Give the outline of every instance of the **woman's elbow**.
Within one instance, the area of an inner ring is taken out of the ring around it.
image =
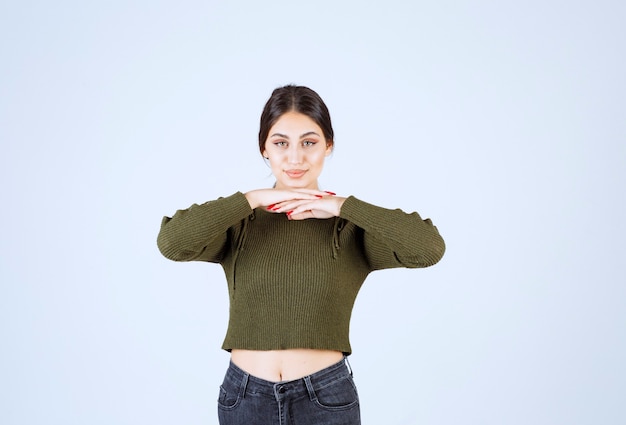
[[[431,244],[431,248],[427,257],[427,265],[424,267],[428,267],[437,264],[443,257],[445,253],[446,248],[445,241],[439,235],[438,238]]]
[[[176,261],[178,256],[174,248],[171,243],[166,236],[165,237],[161,231],[157,238],[157,246],[160,252],[165,258]]]
[[[165,232],[161,231],[157,238],[157,246],[161,254],[166,258],[170,260],[177,261],[189,261],[193,257],[194,253],[187,250],[181,249],[179,245],[166,234]]]
[[[409,258],[405,258],[402,262],[406,268],[424,268],[432,266],[438,263],[442,258],[445,252],[446,248],[444,240],[439,236],[422,247],[419,252]]]

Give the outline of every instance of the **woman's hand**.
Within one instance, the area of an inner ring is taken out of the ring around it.
[[[282,190],[272,189],[261,189],[248,192],[245,195],[252,208],[264,207],[269,211],[277,213],[285,213],[291,220],[300,220],[312,218],[316,218],[320,219],[338,216],[345,198],[341,197],[337,197],[334,193],[307,189]]]
[[[285,190],[271,189],[259,189],[244,193],[252,209],[264,207],[272,211],[274,206],[284,202],[300,200],[313,200],[321,198],[329,193],[316,190],[304,189]]]
[[[298,200],[282,202],[274,206],[271,210],[279,213],[283,212],[287,214],[288,218],[292,220],[302,220],[311,218],[322,219],[339,216],[345,198],[331,195],[327,192],[324,196],[311,200]]]

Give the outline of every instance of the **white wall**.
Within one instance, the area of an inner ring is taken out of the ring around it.
[[[325,188],[389,207],[399,207],[431,217],[448,243],[446,257],[432,269],[383,271],[371,275],[358,298],[352,321],[353,366],[363,405],[363,424],[618,424],[626,421],[623,405],[626,382],[624,227],[625,95],[626,8],[621,1],[330,2],[70,1],[11,1],[0,5],[0,136],[1,218],[0,259],[0,424],[215,424],[215,399],[229,356],[219,349],[226,328],[227,294],[220,266],[172,263],[160,256],[155,243],[161,218],[192,203],[273,184],[255,146],[259,113],[274,87],[288,83],[306,84],[322,94],[333,116],[338,145],[321,181]]]

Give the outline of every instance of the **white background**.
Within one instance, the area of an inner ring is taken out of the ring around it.
[[[215,264],[169,262],[155,247],[161,218],[193,203],[273,184],[257,149],[258,118],[273,88],[290,82],[310,86],[325,99],[333,115],[337,147],[321,179],[325,189],[432,218],[447,242],[446,256],[430,269],[380,271],[370,276],[358,297],[352,320],[353,367],[361,398],[364,425],[385,424],[624,424],[626,384],[625,241],[626,7],[621,1],[397,1],[372,2],[142,1],[25,1],[0,4],[0,226],[0,422],[4,424],[216,424],[216,394],[229,358],[220,348],[226,327],[227,295],[223,271]]]

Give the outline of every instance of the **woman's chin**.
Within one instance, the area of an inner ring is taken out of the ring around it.
[[[316,181],[306,181],[299,179],[290,179],[288,180],[278,180],[276,183],[275,188],[284,190],[303,189],[309,189],[316,190],[318,189],[318,185]]]

